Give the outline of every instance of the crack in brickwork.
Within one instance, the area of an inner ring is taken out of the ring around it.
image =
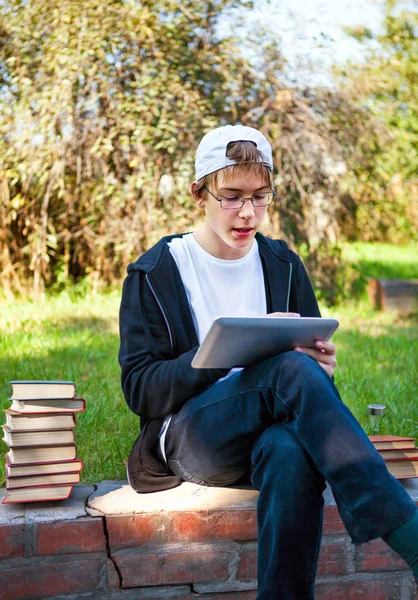
[[[119,587],[122,588],[123,586],[123,578],[122,573],[115,559],[113,558],[110,543],[110,538],[107,526],[107,522],[106,517],[103,517],[103,529],[106,542],[106,550],[107,556],[112,562],[114,566],[119,579]]]

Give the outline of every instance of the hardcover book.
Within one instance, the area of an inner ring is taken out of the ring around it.
[[[2,503],[4,504],[18,502],[31,502],[53,500],[63,500],[69,497],[73,486],[72,484],[68,485],[54,485],[46,486],[30,487],[8,490],[8,492]]]
[[[74,430],[70,429],[64,430],[36,431],[27,431],[21,432],[11,431],[7,426],[3,426],[3,441],[11,447],[15,448],[41,446],[47,446],[66,445],[74,443]]]
[[[28,431],[73,429],[76,425],[75,415],[68,413],[58,413],[60,414],[51,413],[37,414],[25,413],[25,414],[13,412],[8,409],[5,411],[6,419],[6,425],[9,430],[19,432]]]
[[[400,479],[414,478],[418,477],[418,449],[415,445],[415,438],[387,435],[375,435],[369,437],[375,447],[381,455],[384,460],[388,470],[395,478]]]
[[[387,461],[386,465],[389,471],[395,478],[399,479],[414,478],[418,477],[418,456],[414,459],[410,459]]]
[[[394,448],[392,449],[408,450],[416,448],[414,438],[398,436],[384,435],[374,435],[369,437],[370,441],[371,441],[377,450],[389,449]]]
[[[73,484],[79,482],[80,478],[79,471],[74,473],[68,473],[44,475],[32,476],[14,477],[6,479],[6,489],[16,489],[34,486],[38,486],[62,484]]]
[[[76,448],[74,444],[66,446],[34,447],[28,448],[10,448],[6,455],[6,460],[14,464],[45,463],[74,460],[76,457]]]
[[[62,399],[54,399],[50,398],[48,399],[35,399],[13,400],[9,410],[16,413],[30,413],[35,414],[57,412],[65,412],[69,413],[74,412],[83,412],[85,409],[85,400],[81,398]]]
[[[30,399],[53,398],[73,398],[75,395],[75,384],[71,381],[47,381],[15,380],[10,382],[13,391],[11,399]]]
[[[43,463],[28,463],[19,465],[11,463],[7,453],[6,455],[6,477],[8,478],[24,476],[29,476],[66,473],[78,472],[82,470],[82,461],[78,459],[75,459],[67,461],[51,462]]]

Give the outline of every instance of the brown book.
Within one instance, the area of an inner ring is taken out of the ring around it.
[[[379,452],[385,461],[391,461],[400,459],[409,460],[414,458],[418,458],[418,448],[407,450],[401,450],[390,448],[392,449],[384,449],[379,451]]]
[[[42,486],[21,488],[12,490],[8,490],[6,497],[2,501],[3,504],[19,502],[54,501],[68,498],[72,490],[73,484],[66,485],[58,485]]]
[[[6,477],[10,478],[15,477],[51,474],[70,473],[82,471],[82,460],[76,459],[66,461],[43,463],[32,463],[19,465],[11,463],[7,453],[6,456]]]
[[[76,458],[76,448],[74,444],[64,446],[37,447],[23,448],[11,448],[6,455],[7,459],[10,463],[23,465],[35,463],[53,463],[61,461],[68,461]]]
[[[6,409],[6,424],[9,430],[14,431],[25,431],[73,429],[76,425],[76,421],[75,414],[69,413],[53,413],[35,414],[25,413],[27,414],[16,413]]]
[[[410,459],[387,461],[386,465],[389,471],[395,478],[400,479],[414,478],[418,477],[418,456],[414,459]]]
[[[70,429],[64,430],[32,431],[17,432],[9,430],[7,426],[3,426],[3,439],[5,443],[11,447],[15,448],[43,446],[52,446],[74,444],[74,430]]]
[[[85,400],[81,398],[72,398],[68,399],[62,398],[54,399],[50,398],[48,399],[37,399],[13,400],[9,410],[16,413],[30,413],[34,414],[45,413],[54,413],[58,412],[62,413],[83,412],[85,409]]]
[[[71,484],[78,483],[80,479],[80,475],[79,471],[74,473],[51,474],[45,475],[29,476],[6,478],[6,489],[15,489],[34,486],[65,484]]]
[[[12,389],[12,400],[26,399],[59,398],[73,398],[75,395],[75,386],[74,382],[70,381],[49,380],[45,381],[29,380],[15,380],[10,382]]]
[[[371,441],[377,450],[389,449],[394,448],[392,449],[408,450],[416,448],[415,443],[415,438],[405,437],[400,436],[382,435],[375,435],[373,436],[369,436],[370,441]]]

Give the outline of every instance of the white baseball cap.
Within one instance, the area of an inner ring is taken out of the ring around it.
[[[271,145],[263,134],[259,131],[251,127],[239,125],[228,125],[209,131],[202,139],[197,149],[195,163],[196,180],[200,180],[204,176],[234,164],[237,164],[235,160],[230,159],[226,155],[228,145],[232,142],[245,141],[252,141],[262,154],[264,165],[273,171],[273,162]]]

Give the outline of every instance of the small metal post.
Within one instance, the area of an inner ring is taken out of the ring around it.
[[[377,404],[368,404],[368,410],[372,432],[373,436],[379,433],[381,420],[385,410],[385,405]]]

